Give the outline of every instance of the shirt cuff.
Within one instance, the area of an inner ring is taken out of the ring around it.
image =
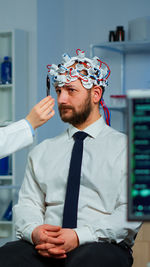
[[[39,226],[40,225],[35,224],[31,224],[33,225],[30,225],[22,232],[21,233],[19,232],[16,233],[16,236],[18,239],[22,239],[27,241],[31,243],[32,244],[34,244],[32,238],[32,233],[35,228]]]
[[[84,227],[74,229],[74,230],[76,233],[78,237],[79,241],[79,245],[82,245],[83,244],[97,241],[94,236],[94,235],[91,231],[88,226],[84,226]]]
[[[25,120],[28,124],[29,125],[33,136],[35,136],[35,132],[32,126],[28,120],[26,118]]]

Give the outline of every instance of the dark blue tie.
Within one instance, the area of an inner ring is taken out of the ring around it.
[[[77,219],[78,201],[80,184],[81,168],[82,161],[83,147],[83,141],[88,135],[87,133],[79,131],[80,132],[75,133],[73,137],[74,137],[75,141],[73,148],[72,153],[68,178],[65,201],[64,207],[63,218],[63,222],[62,227],[65,228],[76,228],[77,226]]]

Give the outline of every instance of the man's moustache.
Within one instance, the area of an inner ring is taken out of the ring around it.
[[[73,109],[72,106],[66,105],[60,105],[59,108],[59,110],[72,109]]]

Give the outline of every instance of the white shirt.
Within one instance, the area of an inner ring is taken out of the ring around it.
[[[33,137],[30,125],[29,125],[25,119],[24,119],[5,127],[0,127],[0,158],[4,157],[26,146],[31,144],[33,141]]]
[[[79,243],[82,244],[89,242],[105,240],[119,242],[123,240],[131,246],[134,242],[134,237],[139,228],[140,223],[136,223],[128,222],[126,218],[127,201],[126,196],[127,177],[126,174],[126,136],[106,125],[102,117],[84,130],[92,137],[87,137],[84,141],[84,147],[81,174],[81,180],[79,197],[77,227],[75,230],[79,238]],[[62,218],[67,181],[72,148],[74,143],[73,134],[79,130],[72,126],[66,132],[55,138],[46,140],[37,146],[30,152],[24,180],[19,196],[19,202],[14,208],[14,214],[18,239],[19,237],[32,242],[31,235],[34,228],[43,224],[62,225]]]

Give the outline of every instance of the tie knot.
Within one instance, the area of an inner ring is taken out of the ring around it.
[[[73,136],[75,140],[82,140],[83,141],[88,135],[88,134],[82,131],[77,131],[79,132],[76,132]]]

